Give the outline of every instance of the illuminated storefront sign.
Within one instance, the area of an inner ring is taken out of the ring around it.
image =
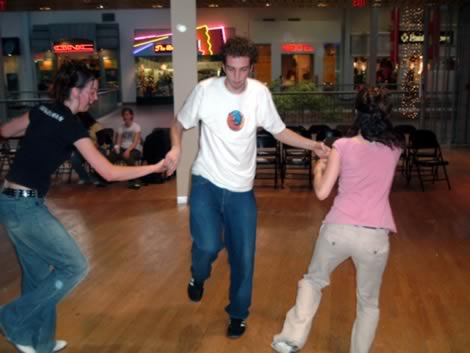
[[[150,34],[141,36],[137,36],[134,38],[133,53],[135,56],[158,55],[170,54],[174,50],[172,43],[172,33],[165,33],[163,34]],[[197,47],[200,55],[216,55],[220,53],[221,46],[226,40],[225,29],[223,26],[215,27],[208,27],[207,24],[196,28]]]
[[[355,7],[365,7],[367,5],[367,1],[365,0],[352,0],[352,6]]]
[[[303,43],[286,43],[282,45],[281,50],[285,52],[305,53],[312,53],[316,50],[311,45]]]
[[[55,54],[74,53],[91,53],[95,52],[95,46],[93,42],[87,41],[77,41],[67,41],[55,42],[53,45],[53,51]]]
[[[156,44],[154,47],[154,49],[155,53],[168,52],[172,52],[174,48],[171,44]]]
[[[424,32],[422,31],[400,31],[399,38],[399,43],[402,44],[407,44],[420,43],[420,44],[424,42]],[[453,42],[453,32],[441,32],[440,35],[440,43],[445,43],[452,44]]]

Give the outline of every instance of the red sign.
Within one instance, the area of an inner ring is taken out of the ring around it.
[[[170,44],[156,44],[154,47],[154,51],[155,53],[168,52],[172,52],[174,49],[174,47]]]
[[[363,7],[367,6],[367,0],[352,0],[352,6],[355,7]]]
[[[0,11],[6,11],[6,0],[0,0]]]
[[[85,44],[79,43],[77,44],[57,44],[53,46],[53,49],[54,53],[58,54],[65,53],[92,53],[95,51],[94,44]]]
[[[312,53],[316,50],[311,45],[303,43],[287,43],[282,45],[281,50],[285,52],[289,52],[306,53]]]

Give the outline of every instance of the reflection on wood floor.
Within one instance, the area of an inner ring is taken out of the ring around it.
[[[91,265],[90,275],[59,305],[58,337],[69,341],[68,353],[237,353],[270,352],[271,337],[279,330],[285,314],[295,300],[296,284],[308,265],[319,226],[332,201],[318,202],[307,186],[290,184],[287,188],[277,190],[261,185],[256,188],[259,213],[257,252],[253,304],[246,335],[237,341],[225,338],[227,319],[223,309],[227,302],[229,277],[226,254],[222,252],[214,266],[212,278],[207,282],[205,296],[200,304],[189,303],[186,292],[190,263],[190,239],[188,227],[188,207],[175,205],[175,179],[164,184],[147,186],[139,190],[129,190],[126,183],[118,183],[102,189],[76,185],[56,185],[49,196],[48,206],[77,240],[88,257]],[[470,149],[445,150],[446,158],[450,159],[450,176],[454,190],[448,191],[445,183],[439,183],[422,192],[416,180],[407,188],[398,173],[391,198],[399,231],[391,240],[391,257],[385,274],[381,298],[381,319],[372,353],[466,353],[470,347]],[[333,274],[331,286],[325,289],[322,302],[304,353],[344,353],[349,351],[349,337],[355,313],[355,297],[354,270],[351,262],[346,262]],[[12,300],[18,293],[20,275],[13,249],[2,228],[0,234],[0,305]],[[0,337],[0,353],[15,351],[4,339]]]

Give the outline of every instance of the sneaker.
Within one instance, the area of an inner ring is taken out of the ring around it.
[[[53,349],[53,353],[58,352],[66,348],[67,344],[68,344],[67,341],[63,340],[56,340],[55,343],[55,345]]]
[[[22,345],[18,344],[14,344],[18,351],[22,353],[37,353],[35,349],[31,346]]]
[[[274,350],[279,353],[291,353],[298,352],[299,350],[297,346],[293,345],[290,344],[284,341],[279,341],[277,342],[272,342],[271,346],[273,349]]]
[[[128,188],[133,189],[135,190],[140,189],[141,185],[139,183],[135,182],[133,183],[129,183]]]
[[[193,277],[189,282],[187,290],[190,300],[194,302],[199,302],[202,298],[204,291],[203,283],[197,283]]]
[[[242,336],[245,332],[246,328],[246,324],[245,320],[242,319],[230,318],[229,325],[227,331],[227,336],[230,338],[238,338]]]
[[[105,182],[100,181],[96,181],[95,180],[94,185],[99,188],[103,188],[107,186],[107,183]]]

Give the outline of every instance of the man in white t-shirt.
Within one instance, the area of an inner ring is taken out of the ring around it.
[[[124,123],[119,127],[115,145],[113,150],[108,159],[113,163],[123,161],[128,165],[136,165],[136,162],[141,159],[142,152],[141,151],[141,127],[134,120],[134,113],[132,109],[128,107],[122,108],[121,115]],[[129,188],[136,189],[140,189],[140,183],[136,180],[129,180]]]
[[[188,286],[188,296],[194,302],[200,301],[203,295],[204,281],[209,278],[212,264],[221,249],[226,246],[231,269],[230,304],[225,308],[230,317],[227,335],[232,338],[239,338],[245,331],[245,320],[248,316],[251,302],[255,252],[257,211],[253,188],[256,165],[256,133],[258,127],[262,127],[280,141],[296,147],[309,149],[322,156],[328,154],[328,148],[322,144],[303,137],[286,128],[275,108],[270,92],[262,83],[248,77],[257,58],[257,51],[255,45],[247,39],[240,37],[232,37],[225,43],[222,50],[223,59],[223,68],[227,77],[210,78],[201,82],[195,87],[178,114],[172,127],[172,148],[168,153],[166,159],[169,176],[174,172],[180,160],[181,150],[181,139],[183,130],[195,127],[201,122],[200,148],[192,169],[192,186],[190,198],[190,226],[192,238],[192,277]]]

